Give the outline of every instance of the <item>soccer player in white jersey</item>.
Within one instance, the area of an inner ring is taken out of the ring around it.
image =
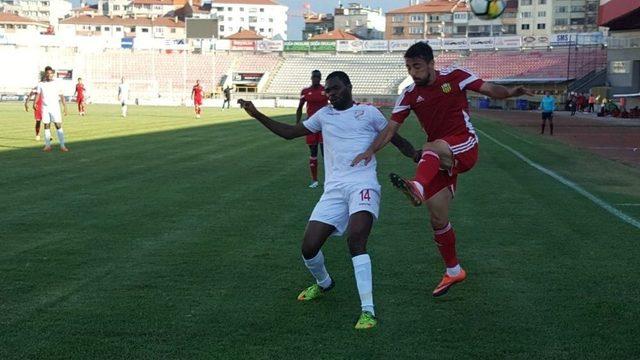
[[[43,151],[47,152],[51,152],[51,136],[50,125],[53,121],[57,130],[57,134],[61,152],[67,152],[70,150],[65,146],[64,133],[62,127],[62,119],[60,105],[61,102],[65,117],[67,114],[65,99],[62,93],[62,88],[59,82],[54,79],[55,72],[49,65],[45,69],[45,76],[44,81],[40,82],[35,90],[37,94],[33,102],[33,109],[36,110],[36,105],[41,103],[42,123],[44,124],[45,144]]]
[[[304,263],[317,282],[302,291],[297,300],[304,301],[316,299],[334,287],[334,283],[325,266],[321,247],[331,235],[340,236],[348,229],[348,244],[352,259],[362,312],[355,326],[356,329],[368,329],[377,325],[374,308],[371,261],[366,249],[367,240],[374,220],[378,215],[380,199],[380,186],[377,179],[375,159],[367,164],[362,163],[352,168],[351,159],[366,149],[376,136],[389,125],[383,114],[375,106],[355,104],[352,98],[352,85],[346,73],[337,71],[326,77],[325,90],[331,104],[322,108],[304,122],[293,125],[277,122],[258,111],[252,103],[241,99],[237,102],[251,116],[259,121],[272,132],[286,139],[291,139],[321,132],[324,137],[326,174],[324,192],[311,215],[304,236],[302,247],[302,254]],[[420,155],[407,140],[397,135],[392,141],[404,155],[416,160]]]
[[[125,82],[124,76],[123,78],[122,76],[121,82],[118,86],[118,101],[120,102],[121,106],[121,116],[126,118],[127,114],[127,105],[129,94],[129,84]]]

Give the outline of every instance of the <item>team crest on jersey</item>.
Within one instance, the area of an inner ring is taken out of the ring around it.
[[[449,93],[451,90],[451,85],[449,83],[445,83],[441,86],[443,93]]]

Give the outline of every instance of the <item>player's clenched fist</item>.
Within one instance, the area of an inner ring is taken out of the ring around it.
[[[254,117],[259,113],[251,101],[246,101],[242,99],[240,99],[237,101],[241,108],[243,108],[250,116]]]

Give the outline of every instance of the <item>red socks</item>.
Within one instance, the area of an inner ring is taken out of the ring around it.
[[[313,181],[317,181],[317,157],[310,157],[309,160],[309,165],[312,178]]]
[[[430,183],[437,174],[440,169],[440,161],[439,156],[435,152],[429,151],[425,151],[422,155],[421,159],[418,164],[415,175],[414,180],[418,182],[426,189]]]
[[[35,132],[36,136],[38,136],[40,132],[41,124],[41,122],[40,121],[36,121],[35,126]]]
[[[448,223],[446,227],[442,229],[436,230],[434,229],[435,238],[434,240],[438,247],[438,249],[445,263],[447,268],[451,268],[458,265],[458,260],[456,254],[455,241],[456,243],[455,233],[450,223]]]

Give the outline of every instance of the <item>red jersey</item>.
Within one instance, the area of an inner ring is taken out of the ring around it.
[[[325,93],[324,88],[321,84],[315,88],[312,86],[305,88],[301,91],[301,96],[300,98],[305,100],[307,105],[306,107],[307,117],[310,117],[316,112],[328,104],[328,98]]]
[[[77,83],[75,89],[77,93],[77,98],[83,98],[84,96],[84,94],[85,88],[83,84]]]
[[[203,97],[203,90],[201,86],[197,85],[193,87],[194,100],[199,101],[201,101]]]
[[[484,82],[468,70],[456,67],[436,71],[436,81],[430,86],[419,86],[414,83],[405,88],[397,100],[390,119],[402,124],[413,109],[422,127],[427,134],[429,141],[449,136],[470,134],[475,137],[475,131],[470,121],[468,102],[466,96],[466,90],[478,91]]]
[[[43,98],[44,97],[40,96],[35,103],[35,105],[34,116],[36,120],[41,120],[42,118],[42,112]]]

